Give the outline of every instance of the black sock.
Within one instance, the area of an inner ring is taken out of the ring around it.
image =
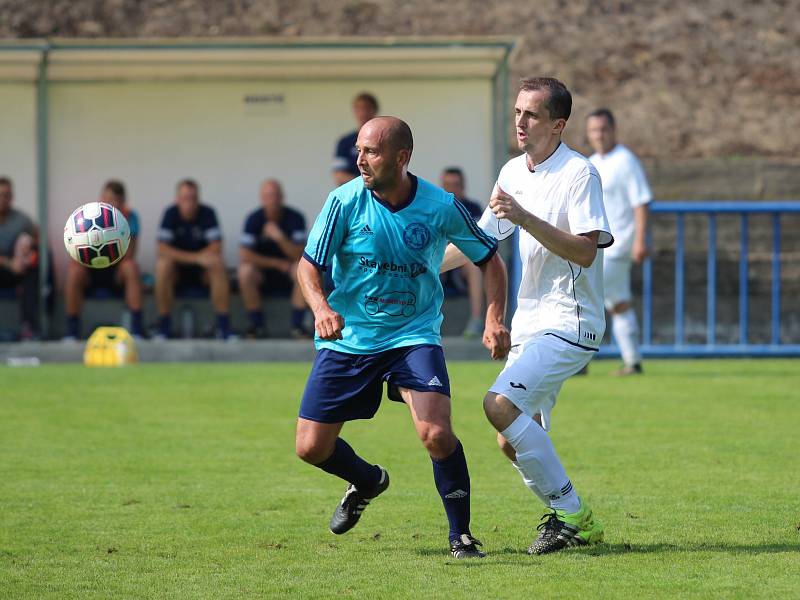
[[[250,323],[253,327],[258,329],[263,328],[265,323],[263,311],[259,310],[255,310],[251,311],[248,311],[248,315]]]
[[[377,485],[381,476],[380,468],[365,461],[357,455],[351,447],[341,438],[337,438],[334,450],[329,458],[315,466],[329,473],[337,476],[352,484],[363,494],[369,494]]]
[[[161,315],[159,318],[159,334],[165,337],[170,337],[171,333],[171,314]]]
[[[229,313],[217,313],[216,317],[217,323],[218,332],[222,338],[227,338],[231,334]]]
[[[443,459],[432,459],[434,479],[438,491],[441,497],[449,523],[449,538],[451,542],[458,538],[463,534],[470,534],[469,526],[470,518],[470,482],[468,469],[462,445],[459,440],[456,448],[451,455]]]
[[[130,309],[131,323],[131,334],[138,336],[142,336],[144,332],[143,325],[142,310],[135,311]]]
[[[78,338],[80,330],[80,320],[79,316],[75,315],[67,315],[66,320],[66,336]]]

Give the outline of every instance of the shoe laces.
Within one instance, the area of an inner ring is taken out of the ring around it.
[[[469,534],[461,534],[460,538],[456,539],[453,544],[454,548],[460,548],[472,546],[483,546],[482,542]]]
[[[552,512],[546,512],[541,518],[541,522],[537,527],[537,531],[542,531],[545,535],[556,532],[560,529],[561,522],[555,510],[550,511]]]

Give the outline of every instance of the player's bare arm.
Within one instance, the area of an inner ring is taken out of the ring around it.
[[[441,266],[440,267],[440,274],[463,266],[469,262],[469,260],[458,247],[451,243],[449,243],[446,248]]]
[[[482,272],[487,303],[485,326],[483,338],[483,344],[489,350],[493,360],[501,360],[507,357],[511,345],[510,334],[505,324],[507,289],[507,275],[505,265],[499,254],[495,253],[490,260],[480,266]]]
[[[341,340],[344,326],[344,318],[330,307],[323,289],[323,279],[320,271],[305,258],[301,258],[297,271],[299,284],[307,304],[314,314],[315,329],[322,340]]]
[[[490,200],[489,206],[498,219],[506,219],[523,228],[540,242],[544,247],[561,257],[573,263],[587,268],[591,266],[596,256],[599,232],[595,231],[583,234],[575,235],[555,227],[525,210],[519,204],[513,197],[506,193],[498,186]]]
[[[649,213],[649,207],[647,203],[634,208],[635,230],[635,236],[632,249],[632,260],[638,264],[642,262],[648,255],[649,251],[647,244],[646,234],[648,225]]]

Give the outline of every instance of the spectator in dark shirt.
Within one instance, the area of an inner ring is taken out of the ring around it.
[[[135,259],[139,229],[138,214],[127,205],[125,187],[120,181],[110,180],[103,185],[100,201],[113,205],[124,215],[128,222],[131,236],[128,250],[120,262],[113,266],[105,269],[93,269],[82,265],[72,260],[68,262],[65,286],[65,314],[66,320],[65,339],[78,339],[80,335],[80,319],[86,290],[102,288],[115,291],[121,288],[124,292],[125,302],[131,317],[131,334],[141,338],[144,334],[142,316],[143,292],[140,271]]]
[[[355,149],[359,128],[378,115],[379,105],[375,96],[366,92],[362,92],[353,99],[352,106],[353,114],[358,125],[356,130],[340,138],[336,145],[333,169],[333,176],[336,186],[341,185],[360,175],[356,162],[358,153]]]
[[[481,338],[484,330],[483,287],[481,270],[470,262],[459,269],[458,273],[464,280],[470,304],[470,318],[463,332],[464,336],[470,338]],[[451,193],[465,206],[476,221],[480,219],[483,212],[480,204],[465,197],[465,175],[460,167],[448,167],[441,173],[441,185],[444,190]]]
[[[241,237],[240,260],[238,275],[241,296],[249,318],[248,337],[257,338],[266,336],[266,326],[262,305],[261,292],[269,293],[282,292],[290,294],[292,308],[291,331],[293,337],[304,338],[311,336],[303,327],[306,306],[296,278],[296,268],[303,251],[306,239],[306,223],[302,214],[284,204],[284,196],[281,184],[276,179],[268,179],[262,183],[260,190],[261,206],[247,217]]]
[[[230,288],[222,251],[222,235],[214,209],[209,206],[200,203],[198,184],[189,178],[178,183],[175,204],[165,210],[158,233],[158,251],[155,292],[157,309],[159,314],[159,337],[168,338],[171,334],[171,312],[176,287],[195,286],[210,286],[211,301],[217,317],[217,336],[223,339],[231,338],[229,311]]]
[[[25,214],[12,207],[13,197],[13,183],[8,177],[0,177],[0,289],[11,289],[19,296],[21,321],[20,334],[21,339],[29,339],[37,336],[38,322],[38,260],[37,245],[38,231],[32,220]]]

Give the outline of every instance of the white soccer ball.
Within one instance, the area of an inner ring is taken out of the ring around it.
[[[119,210],[110,204],[101,202],[90,202],[79,207],[69,216],[64,229],[64,243],[69,256],[80,264],[93,268],[106,268],[118,263],[124,256],[130,243],[130,229],[127,220]]]

